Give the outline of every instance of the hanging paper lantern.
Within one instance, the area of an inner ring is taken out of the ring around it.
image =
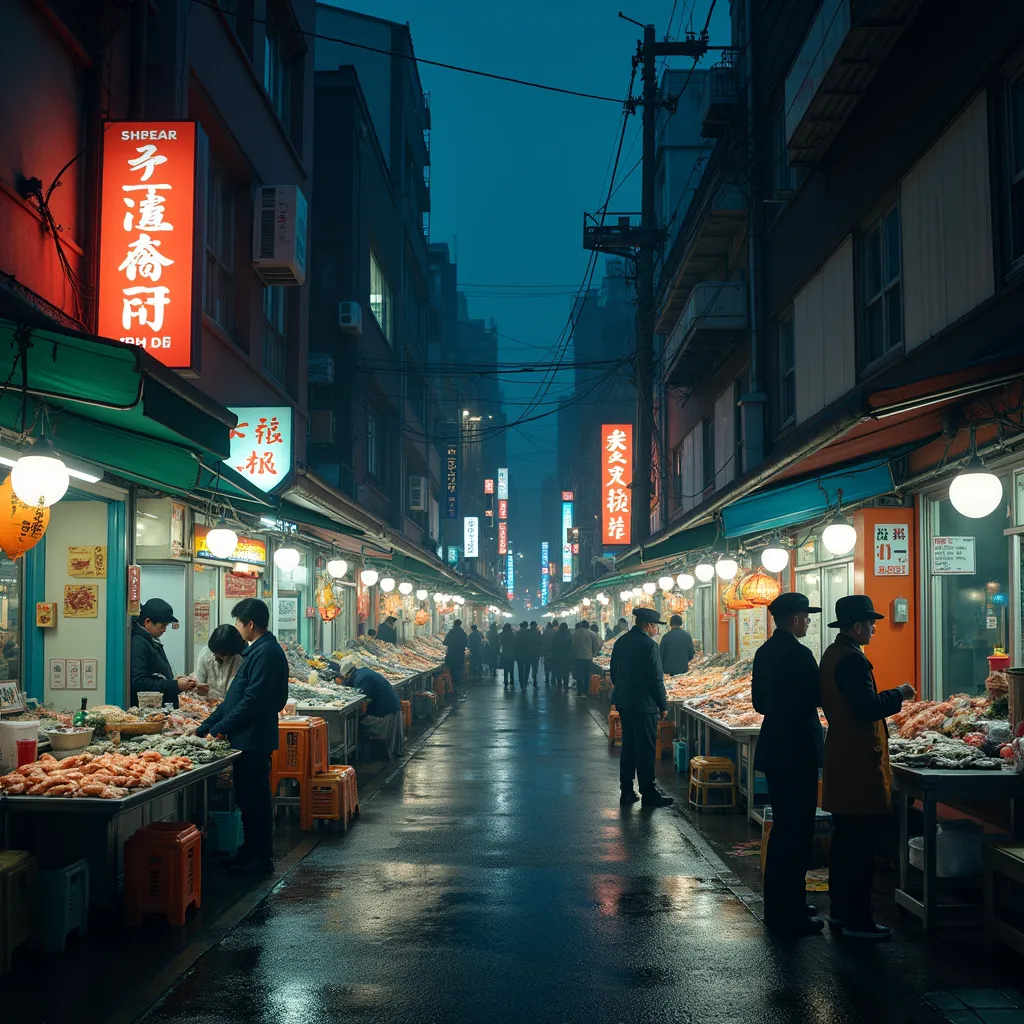
[[[414,622],[418,626],[425,626],[429,621],[429,615],[426,610],[420,609],[415,614]]]
[[[766,606],[772,603],[781,593],[781,586],[775,578],[759,570],[744,577],[739,586],[738,593],[742,600],[754,606]]]
[[[738,592],[738,585],[735,581],[727,586],[722,595],[722,602],[727,611],[737,611],[754,607],[752,603],[743,599]]]
[[[50,506],[39,507],[26,505],[14,493],[10,475],[6,479],[0,486],[0,546],[10,559],[15,560],[32,548],[41,540],[47,528],[50,518]]]
[[[317,591],[317,608],[323,622],[331,622],[341,614],[342,608],[338,600],[336,591],[333,585],[333,576],[328,572],[320,576],[319,585]]]

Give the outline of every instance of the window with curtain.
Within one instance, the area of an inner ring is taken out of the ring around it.
[[[391,287],[382,269],[375,252],[371,248],[370,253],[370,308],[382,332],[389,343],[393,343],[393,301]]]

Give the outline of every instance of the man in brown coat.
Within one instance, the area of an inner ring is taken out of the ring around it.
[[[889,939],[890,929],[872,922],[871,898],[876,837],[891,812],[890,771],[885,719],[901,710],[903,701],[915,698],[915,690],[908,684],[878,693],[872,666],[862,650],[871,642],[877,620],[883,619],[866,595],[853,595],[836,601],[836,620],[828,625],[841,631],[820,660],[821,700],[829,724],[825,745],[822,807],[833,815],[833,832],[830,856],[830,924],[848,938]]]

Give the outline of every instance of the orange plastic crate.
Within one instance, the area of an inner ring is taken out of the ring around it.
[[[158,822],[141,828],[129,838],[124,847],[126,918],[129,925],[138,925],[145,914],[159,914],[165,916],[171,926],[184,926],[188,907],[193,905],[198,910],[201,905],[201,834],[196,826],[187,822]]]
[[[345,821],[344,791],[345,787],[344,779],[336,772],[319,773],[311,779],[303,780],[301,784],[300,801],[300,826],[303,831],[312,830],[315,820],[326,820]]]
[[[671,752],[673,748],[673,742],[675,735],[675,723],[667,720],[660,720],[658,724],[656,743],[656,760],[660,761],[666,754]]]
[[[403,720],[406,729],[411,728],[412,720],[412,702],[407,700],[400,701]]]
[[[621,719],[618,711],[613,708],[609,711],[608,720],[608,735],[609,743],[613,744],[618,741],[621,742],[622,734]]]
[[[599,696],[601,688],[602,676],[598,674],[591,674],[589,681],[589,692],[590,696]]]
[[[325,770],[328,764],[328,730],[325,720],[315,717],[310,717],[297,722],[283,722],[279,724],[279,745],[272,758],[271,775],[271,791],[276,794],[280,780],[287,778],[303,781]]]

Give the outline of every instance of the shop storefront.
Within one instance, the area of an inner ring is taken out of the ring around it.
[[[854,554],[834,555],[828,551],[821,539],[822,530],[818,530],[795,551],[794,590],[807,596],[811,605],[823,608],[821,614],[812,616],[810,629],[801,642],[811,650],[819,661],[824,651],[834,640],[838,631],[828,628],[828,622],[833,621],[833,612],[837,600],[854,593]]]

